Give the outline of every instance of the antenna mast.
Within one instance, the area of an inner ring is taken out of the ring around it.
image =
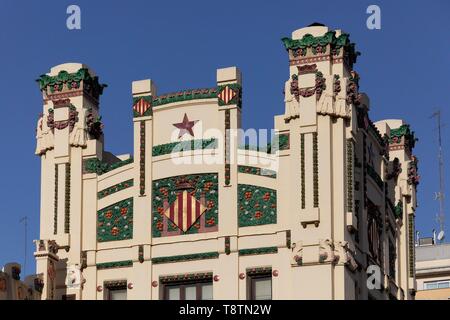
[[[438,134],[438,141],[439,149],[438,153],[439,173],[439,192],[436,193],[436,198],[439,202],[439,210],[438,219],[440,231],[440,234],[443,234],[445,226],[444,203],[444,166],[442,146],[441,133],[441,110],[437,110],[432,116],[437,118]],[[439,240],[442,242],[442,239]]]
[[[24,261],[23,270],[23,274],[26,275],[27,256],[27,227],[28,217],[26,216],[22,218],[21,218],[19,222],[24,224],[25,231],[24,236],[25,239],[24,244]]]

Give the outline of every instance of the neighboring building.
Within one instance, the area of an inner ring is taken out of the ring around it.
[[[37,272],[44,275],[44,299],[412,299],[415,292],[414,265],[414,220],[416,203],[417,159],[411,154],[416,140],[408,125],[400,120],[387,120],[374,123],[368,118],[369,98],[359,91],[359,75],[352,69],[358,54],[348,35],[317,24],[293,32],[292,37],[282,39],[289,56],[289,73],[284,96],[286,112],[274,118],[276,134],[271,144],[258,148],[251,146],[237,147],[243,136],[232,131],[241,127],[242,101],[241,73],[234,67],[217,70],[217,82],[212,88],[188,90],[158,96],[153,80],[134,81],[132,85],[133,104],[134,154],[116,156],[105,151],[99,103],[103,88],[92,70],[81,64],[73,63],[56,66],[39,79],[44,101],[43,114],[38,121],[36,153],[41,156],[41,240],[36,241]],[[381,267],[381,289],[368,290],[366,270],[371,264]]]
[[[21,268],[20,264],[16,263],[9,263],[4,266],[0,272],[0,300],[41,300],[41,295],[44,284],[43,281],[42,276],[38,275],[31,275],[26,277],[25,281],[21,281],[20,276],[21,272]]]
[[[440,299],[450,300],[450,244],[433,244],[429,245],[421,245],[416,248],[416,267],[417,289],[416,299],[420,300],[431,299],[435,300]]]

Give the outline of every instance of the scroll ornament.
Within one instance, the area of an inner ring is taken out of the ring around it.
[[[41,114],[39,118],[37,123],[36,134],[36,141],[37,139],[35,154],[40,156],[44,154],[49,150],[54,149],[54,138],[52,128],[48,126],[48,123],[53,121],[53,115],[47,114]]]

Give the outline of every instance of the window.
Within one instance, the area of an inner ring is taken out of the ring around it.
[[[126,280],[121,280],[123,281],[113,281],[105,282],[104,286],[105,288],[105,299],[108,300],[127,300],[127,284]]]
[[[247,270],[247,298],[250,300],[272,300],[272,279],[271,268],[262,268],[258,269]]]
[[[203,277],[195,277],[194,275],[192,280],[185,280],[181,278],[178,281],[177,277],[169,279],[161,279],[162,287],[162,295],[163,299],[168,300],[213,300],[213,291],[212,274],[207,275],[209,276]]]
[[[112,289],[109,289],[109,299],[107,300],[127,300],[127,289],[125,288],[121,289],[116,288]]]
[[[450,288],[450,280],[442,280],[438,281],[426,282],[424,284],[424,290],[440,289],[449,288]]]

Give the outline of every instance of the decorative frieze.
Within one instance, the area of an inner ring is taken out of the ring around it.
[[[140,152],[139,171],[140,175],[139,192],[140,196],[143,196],[145,193],[145,154],[146,146],[145,121],[140,121]]]
[[[271,274],[272,272],[272,267],[268,266],[263,266],[265,267],[261,267],[247,268],[246,270],[247,276],[252,276],[264,274]]]
[[[71,193],[70,189],[71,183],[71,164],[66,162],[65,167],[65,203],[64,214],[65,212],[64,219],[64,229],[66,234],[70,233],[70,199]]]
[[[353,147],[353,143],[352,139],[347,139],[347,155],[346,159],[347,173],[347,179],[346,183],[347,191],[347,212],[353,212],[353,189],[354,185],[353,180],[354,175],[353,170],[353,162],[354,156]]]
[[[133,198],[129,198],[121,201],[102,209],[97,212],[97,241],[101,242],[131,239],[133,236]]]
[[[96,158],[89,158],[91,159],[87,159],[83,160],[83,163],[84,173],[95,173],[99,175],[106,173],[126,165],[133,163],[133,158],[128,158],[130,159],[120,161],[110,164],[102,161]]]
[[[230,162],[231,152],[230,129],[231,125],[230,120],[230,110],[228,109],[226,110],[225,111],[225,166],[224,170],[225,180],[225,185],[228,186],[230,185],[231,175],[231,166]]]
[[[314,132],[313,135],[313,193],[314,207],[317,208],[319,207],[319,181],[318,150],[318,136],[317,132]]]
[[[213,274],[212,272],[204,272],[202,273],[193,273],[177,275],[163,276],[159,277],[160,282],[164,284],[172,282],[189,281],[197,281],[212,280]]]
[[[348,33],[343,33],[336,38],[336,31],[329,31],[321,36],[314,36],[310,34],[306,34],[300,39],[295,40],[287,37],[282,39],[284,46],[289,53],[291,65],[303,63],[309,63],[332,59],[334,63],[342,63],[344,60],[351,68],[355,62],[357,57],[360,53],[355,50],[355,44],[350,42]]]
[[[172,263],[190,261],[195,260],[216,259],[220,256],[218,252],[206,252],[204,253],[189,254],[183,255],[168,256],[160,257],[156,257],[151,259],[152,263],[155,264]]]
[[[42,75],[36,80],[40,86],[40,90],[45,92],[47,96],[53,97],[51,96],[60,97],[60,93],[74,93],[69,96],[80,95],[84,93],[88,94],[97,100],[107,85],[99,83],[97,76],[93,77],[89,74],[88,68],[80,68],[76,73],[69,73],[63,70],[61,71],[55,76]]]
[[[269,224],[273,224],[277,223],[277,191],[273,189],[252,185],[242,184],[238,184],[238,217],[239,227],[255,226]]]
[[[134,185],[134,181],[133,179],[129,179],[131,180],[124,181],[102,190],[97,193],[97,198],[100,199],[110,195],[128,188],[133,186]]]
[[[277,172],[269,169],[260,168],[251,166],[239,165],[238,168],[238,172],[241,173],[249,174],[271,178],[276,178],[277,176]]]
[[[415,275],[415,218],[414,214],[409,214],[408,217],[408,243],[409,249],[408,247],[409,255],[408,259],[409,263],[409,277],[414,279]]]
[[[120,261],[101,263],[97,263],[96,266],[98,270],[106,269],[119,268],[128,267],[132,267],[133,263],[132,260],[123,260],[125,261]]]
[[[306,204],[306,196],[305,167],[305,134],[302,133],[301,135],[300,158],[301,181],[301,208],[305,210]]]
[[[264,247],[260,248],[242,249],[238,251],[239,256],[259,255],[265,254],[269,254],[278,253],[278,248],[276,247]]]
[[[176,152],[191,151],[195,150],[216,149],[218,145],[217,139],[213,138],[209,139],[197,139],[170,143],[154,146],[152,150],[152,154],[154,157],[169,154]]]
[[[389,141],[389,150],[400,150],[404,149],[410,153],[415,146],[416,141],[419,140],[415,136],[414,132],[410,130],[410,126],[408,124],[404,124],[398,128],[390,130]]]
[[[152,107],[156,107],[167,104],[171,103],[187,101],[201,99],[208,99],[217,98],[217,94],[218,90],[217,88],[206,88],[204,89],[191,89],[183,91],[161,95],[153,98],[152,103]]]
[[[171,177],[153,181],[152,202],[153,206],[152,213],[152,237],[170,236],[217,231],[219,220],[218,214],[219,210],[218,193],[218,175],[214,173],[208,173],[206,174],[199,174]],[[185,201],[190,201],[191,205],[184,206],[179,204],[181,200],[181,204]]]
[[[127,287],[127,281],[125,280],[109,280],[104,282],[104,287],[107,289],[126,289]],[[103,291],[98,289],[102,289],[100,285],[98,288],[97,286],[97,291]]]
[[[350,42],[348,33],[343,33],[336,38],[336,31],[328,31],[322,36],[314,36],[310,34],[306,34],[300,39],[295,40],[287,37],[281,39],[286,49],[290,54],[290,59],[294,61],[300,57],[306,57],[308,54],[316,56],[341,57],[351,67],[356,62],[356,58],[360,53],[355,50],[355,44]]]
[[[59,175],[58,168],[58,164],[55,164],[54,169],[55,172],[54,177],[54,219],[53,231],[55,235],[57,234],[58,224],[58,188],[59,182],[58,184]]]

